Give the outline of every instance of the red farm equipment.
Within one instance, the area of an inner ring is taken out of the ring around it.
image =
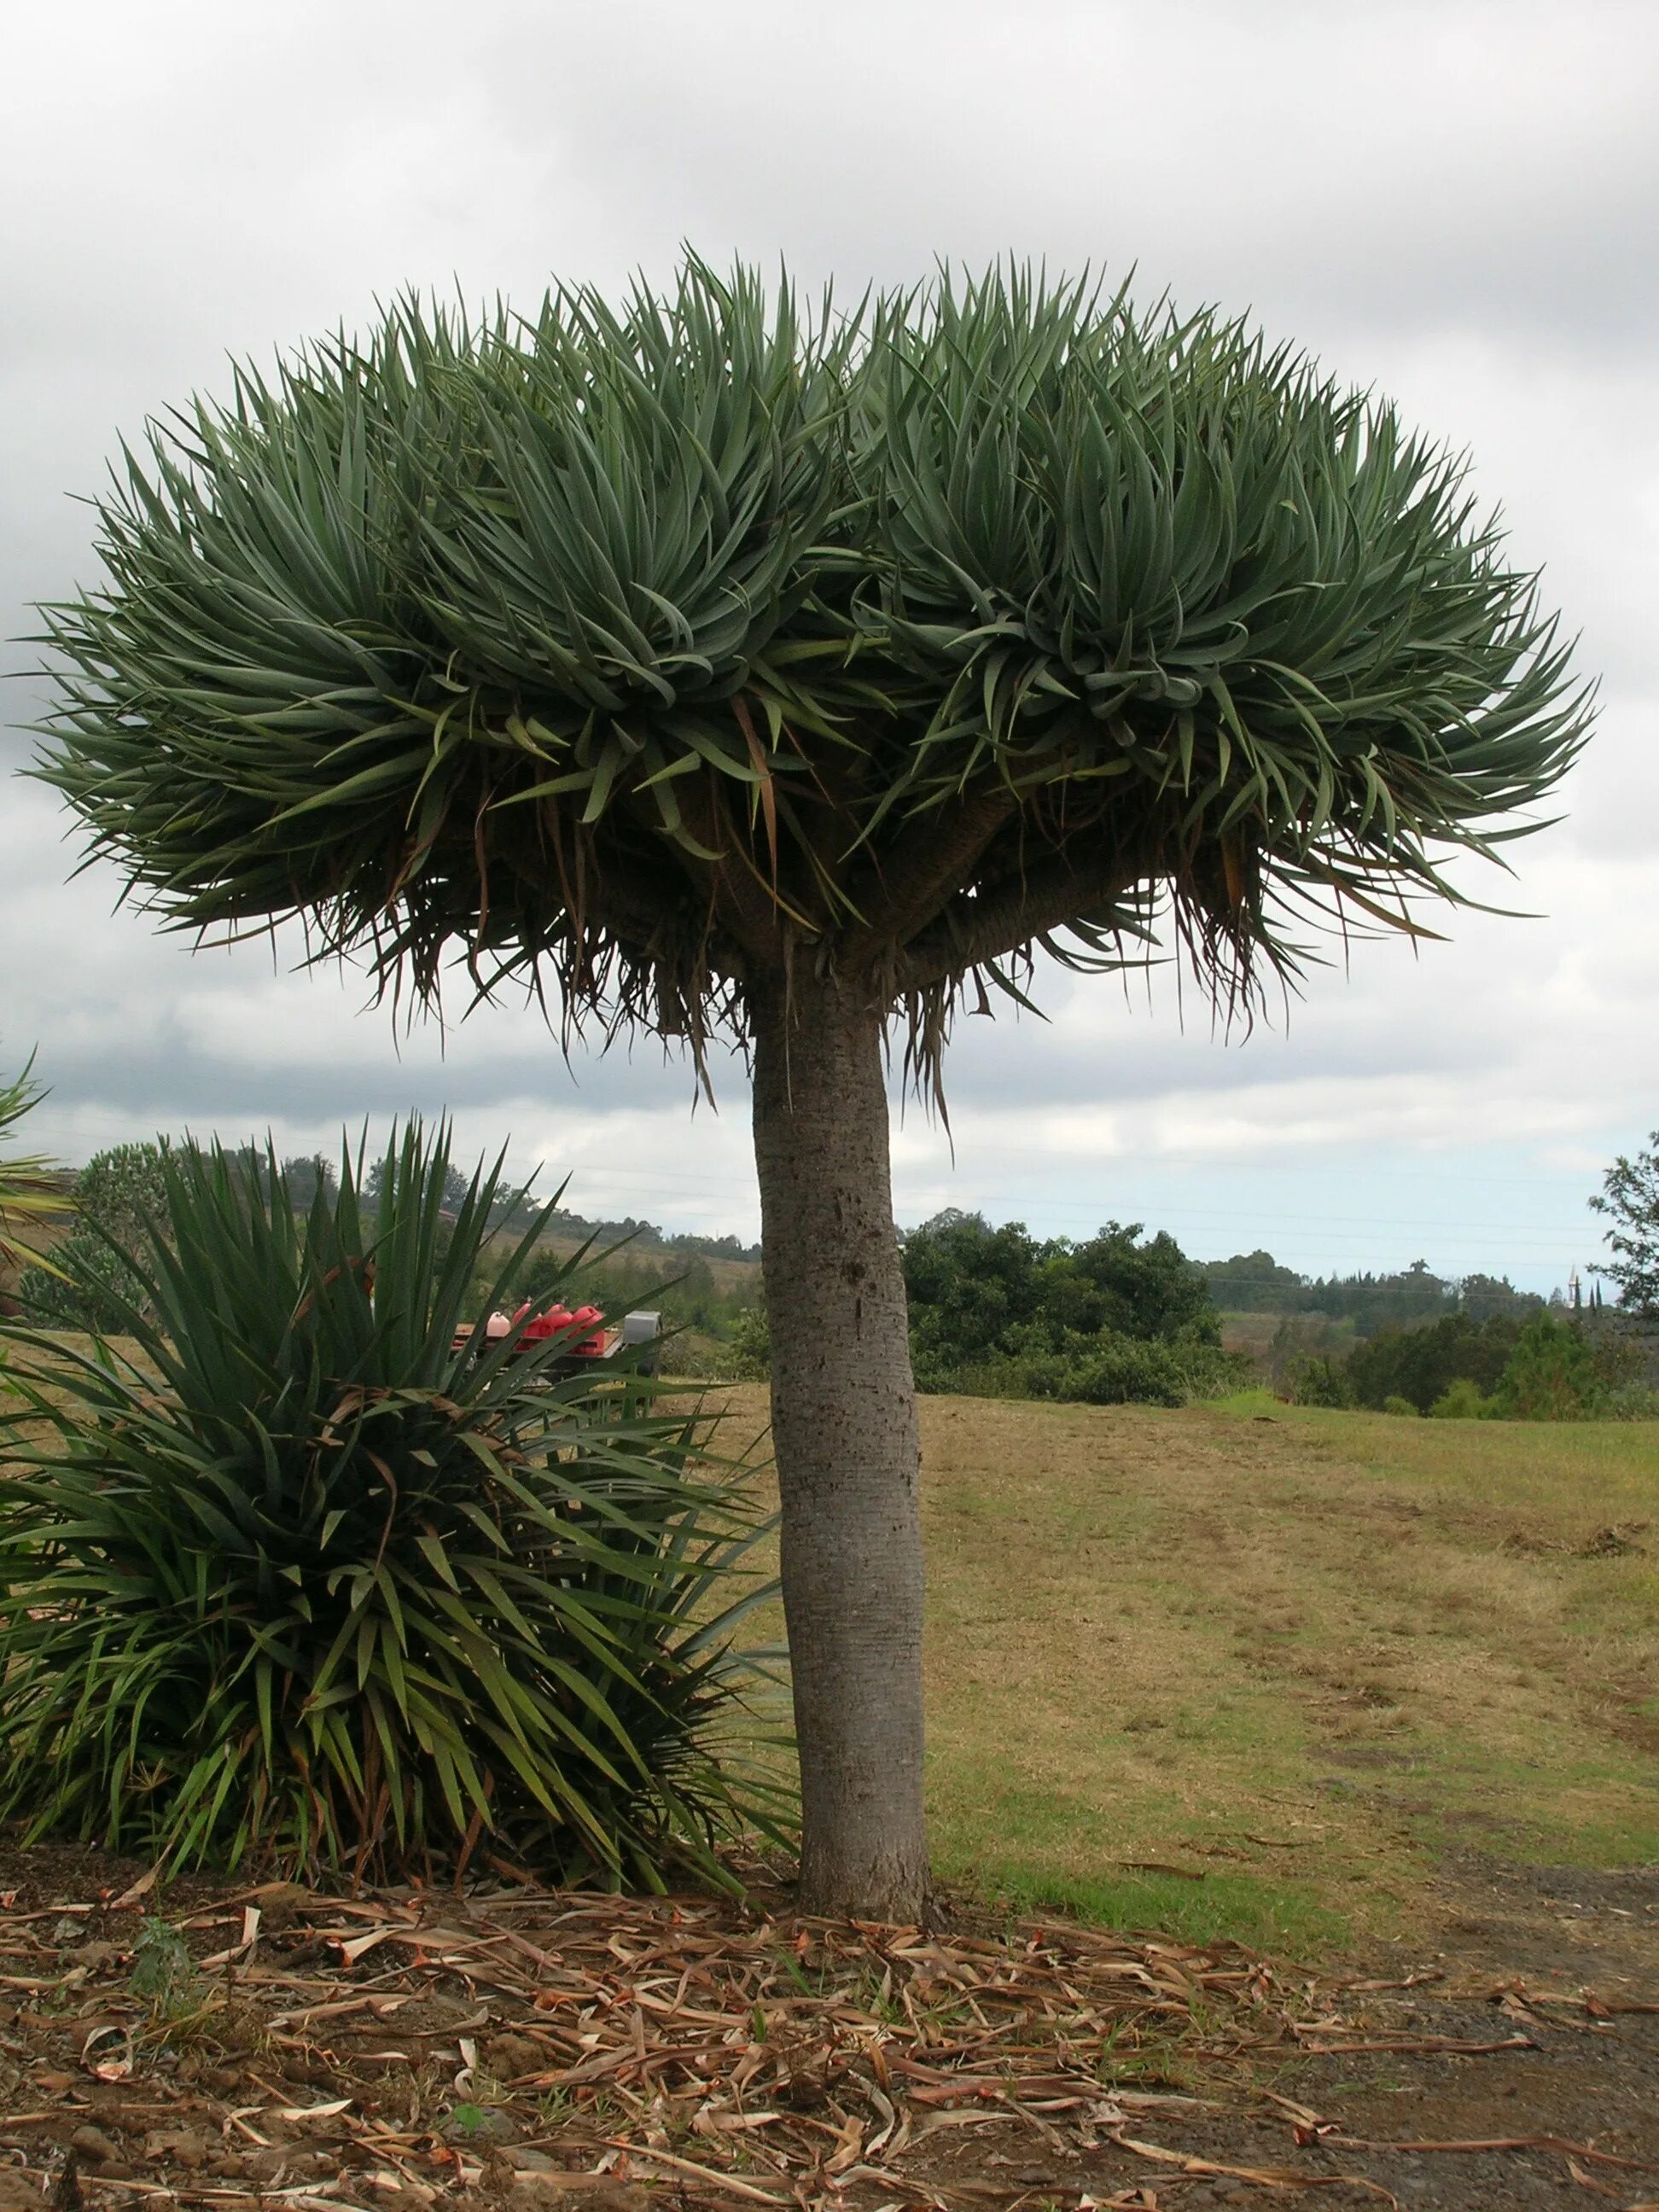
[[[611,1361],[626,1366],[629,1372],[653,1374],[657,1367],[662,1316],[656,1311],[629,1312],[619,1326],[607,1325],[602,1310],[589,1304],[573,1310],[559,1303],[537,1312],[527,1301],[511,1315],[493,1312],[482,1326],[466,1323],[454,1334],[453,1347],[458,1352],[471,1348],[480,1358],[506,1338],[513,1339],[511,1356],[515,1358],[559,1338],[564,1340],[563,1348],[548,1365],[549,1375],[565,1378],[590,1371],[598,1380]]]

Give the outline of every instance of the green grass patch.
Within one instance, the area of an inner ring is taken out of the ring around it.
[[[1073,1876],[1048,1875],[1017,1862],[979,1863],[968,1873],[968,1880],[993,1906],[1019,1914],[1060,1913],[1098,1927],[1128,1933],[1157,1932],[1197,1945],[1231,1940],[1244,1946],[1310,1955],[1342,1948],[1352,1939],[1349,1922],[1302,1884],[1271,1884],[1247,1875],[1219,1874],[1196,1880],[1152,1871]]]

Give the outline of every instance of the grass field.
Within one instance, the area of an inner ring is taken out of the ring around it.
[[[1019,1906],[1064,1906],[1106,1923],[1314,1950],[1431,1928],[1447,1914],[1447,1870],[1486,1864],[1611,1869],[1659,1865],[1659,1424],[1536,1425],[1434,1421],[1283,1407],[1264,1395],[1174,1412],[932,1397],[921,1401],[929,1578],[930,1804],[937,1868],[951,1886]],[[767,1419],[763,1388],[726,1385],[728,1451],[758,1436]]]
[[[1023,1905],[1064,1905],[1114,1923],[1316,1948],[1431,1925],[1443,1870],[1468,1859],[1609,1868],[1659,1863],[1659,1425],[1536,1425],[1429,1421],[1286,1408],[1262,1396],[1176,1412],[924,1399],[924,1498],[929,1555],[930,1795],[937,1865],[951,1883]],[[764,1394],[737,1391],[733,1429],[760,1425]]]

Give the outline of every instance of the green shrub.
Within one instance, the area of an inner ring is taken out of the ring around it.
[[[163,1163],[165,1231],[122,1255],[143,1291],[118,1316],[131,1350],[100,1343],[85,1357],[17,1322],[3,1327],[24,1402],[0,1418],[0,1817],[167,1860],[428,1876],[491,1851],[553,1878],[659,1885],[693,1870],[717,1879],[720,1837],[753,1821],[775,1832],[776,1792],[738,1756],[735,1619],[761,1592],[720,1608],[728,1578],[758,1534],[739,1474],[708,1468],[708,1425],[639,1377],[550,1382],[558,1343],[513,1360],[504,1344],[475,1361],[451,1346],[498,1190],[498,1170],[475,1177],[452,1223],[443,1218],[448,1145],[411,1127],[386,1154],[373,1231],[360,1207],[361,1161],[296,1220],[274,1158],[264,1188],[222,1151],[181,1147]],[[536,1228],[493,1286],[501,1301]]]
[[[18,1295],[26,1313],[42,1326],[100,1334],[119,1334],[125,1325],[124,1316],[131,1307],[147,1310],[141,1273],[131,1262],[164,1215],[167,1201],[164,1145],[149,1140],[122,1145],[97,1154],[75,1178],[73,1203],[76,1223],[55,1249],[51,1267],[33,1267],[24,1273]]]
[[[1023,1332],[1013,1331],[1017,1348],[957,1370],[930,1368],[919,1371],[918,1381],[923,1389],[982,1396],[1109,1404],[1139,1402],[1173,1407],[1241,1388],[1249,1377],[1249,1362],[1201,1342],[1134,1339],[1105,1333],[1090,1337],[1076,1336],[1060,1351],[1017,1341]]]
[[[1494,1401],[1481,1391],[1476,1384],[1467,1377],[1460,1377],[1452,1382],[1429,1409],[1431,1416],[1437,1419],[1491,1419],[1497,1410]]]
[[[1659,1390],[1642,1382],[1624,1382],[1603,1389],[1595,1405],[1596,1417],[1602,1419],[1626,1420],[1659,1420]]]
[[[1419,1408],[1412,1401],[1401,1395],[1391,1395],[1384,1399],[1382,1410],[1389,1415],[1419,1418]]]
[[[1419,1327],[1388,1328],[1355,1346],[1347,1362],[1347,1375],[1355,1403],[1381,1411],[1390,1396],[1406,1397],[1419,1412],[1425,1414],[1454,1382],[1464,1378],[1488,1394],[1495,1389],[1510,1355],[1522,1334],[1522,1322],[1513,1316],[1501,1313],[1481,1322],[1457,1314]]]
[[[1115,1345],[1124,1340],[1220,1346],[1219,1320],[1205,1278],[1165,1232],[1144,1238],[1140,1226],[1107,1223],[1093,1240],[1036,1240],[1018,1221],[993,1227],[981,1217],[950,1209],[906,1234],[902,1243],[914,1366],[922,1389],[950,1389],[964,1371],[994,1372],[1002,1362],[1039,1352],[1070,1358],[1078,1347]]]
[[[1494,1396],[1504,1417],[1528,1420],[1578,1419],[1595,1413],[1602,1390],[1594,1352],[1582,1329],[1570,1321],[1545,1312],[1528,1322],[1505,1364]]]
[[[1280,1386],[1292,1404],[1334,1409],[1351,1408],[1355,1401],[1344,1364],[1331,1357],[1304,1354],[1286,1360],[1280,1372]]]
[[[767,1380],[770,1375],[771,1359],[769,1317],[763,1304],[742,1308],[732,1323],[727,1340],[734,1378],[743,1380]]]
[[[1019,1222],[993,1228],[981,1216],[948,1210],[904,1237],[902,1247],[912,1358],[918,1388],[924,1391],[1107,1403],[1137,1401],[1174,1406],[1237,1388],[1248,1375],[1248,1364],[1221,1351],[1218,1318],[1206,1279],[1167,1233],[1145,1237],[1139,1226],[1109,1223],[1091,1241],[1035,1240]]]

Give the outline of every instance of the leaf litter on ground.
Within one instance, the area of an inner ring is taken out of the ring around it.
[[[119,1895],[0,1915],[0,2209],[161,2204],[423,2212],[441,2201],[638,2212],[646,2205],[892,2208],[983,2204],[1156,2207],[1194,2181],[1286,2197],[1317,2191],[1399,2205],[1391,2190],[1332,2154],[1546,2151],[1584,2186],[1642,2163],[1554,2134],[1382,2143],[1267,2087],[1262,2078],[1302,2054],[1422,2051],[1467,2059],[1530,2050],[1547,2012],[1605,2033],[1613,2008],[1590,1994],[1489,1988],[1508,2033],[1486,2038],[1376,2032],[1376,1981],[1336,1982],[1239,1948],[1138,1939],[1038,1918],[921,1930],[820,1921],[708,1897],[633,1899],[510,1885],[465,1896],[411,1889],[331,1897],[287,1883],[191,1891],[190,1907],[162,1911],[144,1881]],[[1287,2162],[1262,2163],[1216,2150],[1215,2124],[1266,2115],[1288,2132]]]

